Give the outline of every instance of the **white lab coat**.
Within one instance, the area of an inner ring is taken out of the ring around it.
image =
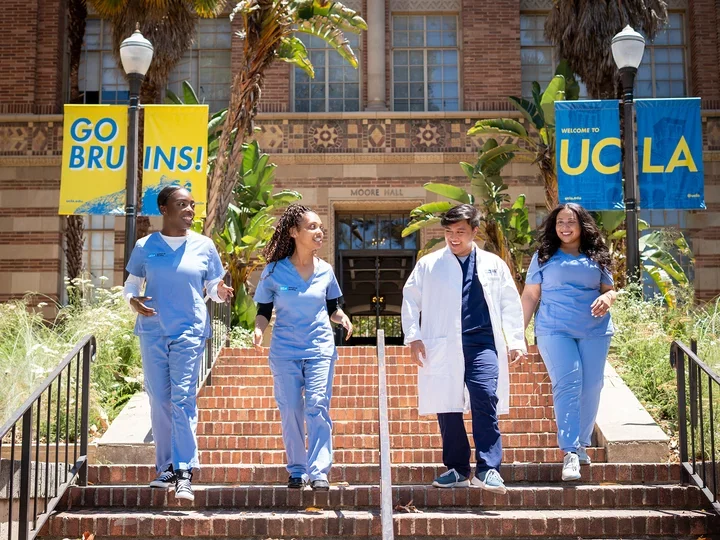
[[[428,354],[418,372],[419,400],[419,414],[425,415],[437,413],[462,412],[466,411],[466,397],[464,379],[464,359],[462,345],[462,270],[455,256],[447,247],[420,258],[403,289],[402,321],[406,344],[421,339]],[[515,283],[507,266],[499,257],[474,246],[476,253],[476,268],[488,307],[499,361],[498,398],[498,414],[509,414],[509,383],[508,350],[517,349],[526,351],[522,305]]]

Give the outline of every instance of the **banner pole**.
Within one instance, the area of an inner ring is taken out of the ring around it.
[[[123,265],[124,281],[128,275],[126,268],[135,244],[136,236],[138,170],[138,142],[139,94],[143,79],[143,75],[133,73],[128,74],[129,88],[128,128],[126,193],[124,261]]]
[[[633,88],[637,68],[631,67],[623,67],[620,72],[623,89],[624,172],[625,180],[624,187],[627,236],[626,261],[626,271],[628,282],[637,282],[640,278],[639,227],[638,208],[638,180],[636,172],[635,125],[634,117]]]

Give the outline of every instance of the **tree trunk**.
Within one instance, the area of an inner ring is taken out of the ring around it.
[[[68,100],[72,103],[79,102],[81,95],[79,89],[79,68],[87,18],[87,8],[84,0],[68,0],[67,8],[68,20],[68,35],[70,55],[70,95]],[[81,275],[84,237],[84,216],[72,215],[65,218],[65,240],[66,276],[70,281],[77,278]]]

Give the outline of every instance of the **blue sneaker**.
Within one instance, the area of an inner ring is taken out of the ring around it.
[[[498,471],[494,469],[490,469],[472,477],[472,485],[494,493],[504,494],[508,491],[503,480]]]
[[[432,486],[440,488],[467,487],[470,485],[468,478],[460,474],[455,469],[451,469],[442,474],[434,480]]]
[[[585,447],[579,447],[577,450],[577,454],[580,466],[581,465],[590,465],[591,463],[591,459],[589,456]]]

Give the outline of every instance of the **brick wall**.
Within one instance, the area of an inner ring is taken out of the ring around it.
[[[507,105],[507,95],[519,95],[521,88],[520,47],[520,0],[463,0],[462,25],[463,89],[466,110],[489,110],[504,109]]]
[[[690,68],[690,89],[692,95],[702,97],[706,108],[720,108],[720,71],[718,67],[720,63],[720,35],[718,31],[720,4],[714,0],[694,0],[689,2],[688,16]]]
[[[2,16],[3,30],[0,34],[0,64],[3,74],[0,78],[0,113],[32,113],[35,100],[36,57],[38,37],[38,0],[6,0],[2,6]]]

